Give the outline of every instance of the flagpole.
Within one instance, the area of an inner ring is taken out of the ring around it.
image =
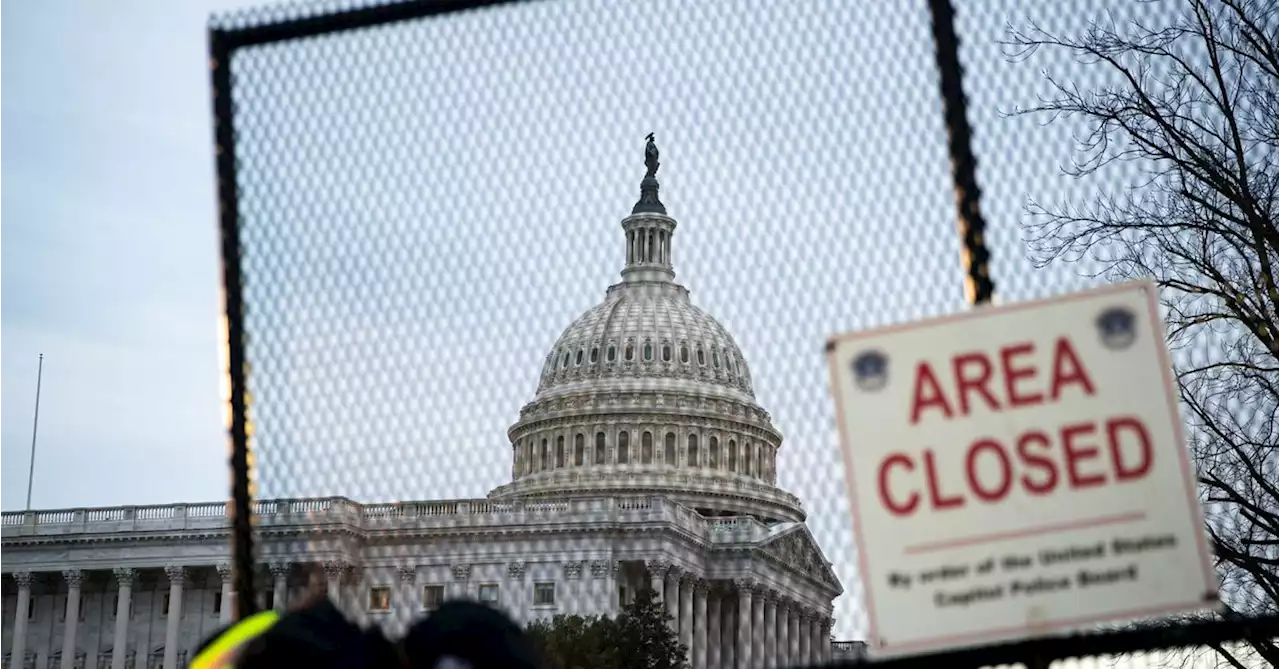
[[[28,512],[31,508],[32,486],[33,482],[37,434],[38,428],[39,406],[42,376],[43,354],[41,353],[39,357],[36,396],[30,462],[26,506]]]

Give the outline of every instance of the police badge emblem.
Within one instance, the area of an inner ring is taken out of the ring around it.
[[[1111,307],[1101,312],[1095,322],[1102,343],[1107,347],[1113,350],[1119,350],[1127,348],[1136,340],[1137,328],[1135,314],[1129,309],[1122,307]]]
[[[850,364],[856,386],[865,391],[871,392],[880,390],[888,383],[888,357],[879,351],[866,351],[854,357]]]

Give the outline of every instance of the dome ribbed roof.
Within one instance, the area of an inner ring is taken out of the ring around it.
[[[610,388],[630,379],[633,388],[676,385],[707,394],[750,400],[754,399],[748,367],[736,343],[726,329],[710,315],[692,304],[685,289],[676,283],[624,283],[611,287],[605,300],[585,313],[566,328],[546,358],[539,385],[539,397],[566,391],[579,391],[596,379],[609,379]]]

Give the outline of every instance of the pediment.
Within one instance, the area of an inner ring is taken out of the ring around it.
[[[830,564],[807,528],[800,523],[794,527],[783,531],[776,537],[767,541],[760,546],[760,550],[790,568],[831,587],[842,593],[843,589]]]

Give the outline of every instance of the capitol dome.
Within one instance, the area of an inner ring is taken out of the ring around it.
[[[732,336],[718,321],[692,303],[688,290],[675,281],[671,247],[677,225],[658,198],[656,150],[650,141],[647,153],[649,170],[641,184],[641,199],[622,223],[626,250],[621,282],[609,287],[604,300],[567,326],[545,358],[536,394],[509,431],[512,459],[512,482],[493,490],[491,499],[567,498],[632,493],[665,495],[707,516],[751,515],[767,523],[805,519],[798,498],[776,487],[776,465],[782,437],[767,412],[756,403],[749,366]]]

